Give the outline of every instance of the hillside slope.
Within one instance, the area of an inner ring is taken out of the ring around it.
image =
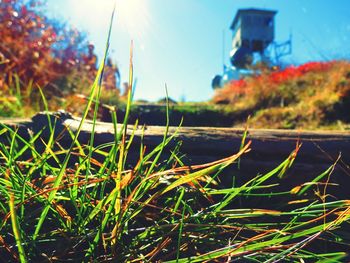
[[[350,63],[347,61],[333,61],[329,62],[311,62],[296,67],[291,66],[281,71],[273,71],[263,70],[260,75],[252,76],[239,80],[231,82],[221,89],[217,90],[212,101],[217,104],[228,104],[233,111],[242,112],[248,112],[251,116],[251,126],[257,128],[291,128],[314,129],[324,128],[329,129],[346,129],[350,121]]]

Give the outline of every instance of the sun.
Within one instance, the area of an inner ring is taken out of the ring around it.
[[[134,39],[142,39],[150,27],[150,20],[148,0],[75,0],[70,0],[70,12],[76,15],[74,16],[79,18],[79,22],[85,25],[95,27],[99,26],[108,27],[109,18],[115,4],[115,18],[113,27],[126,32]]]
[[[116,20],[120,27],[127,31],[132,37],[140,38],[147,31],[149,26],[150,20],[149,12],[147,4],[147,0],[115,0],[116,8]]]

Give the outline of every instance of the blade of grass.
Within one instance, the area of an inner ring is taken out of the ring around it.
[[[210,174],[216,171],[224,168],[231,164],[235,161],[241,156],[248,151],[250,146],[251,142],[248,142],[238,153],[234,155],[228,160],[223,163],[220,163],[211,167],[206,168],[197,172],[192,173],[180,178],[168,186],[160,192],[160,196],[171,190],[181,185],[185,184],[205,175]]]
[[[9,207],[10,211],[12,228],[19,254],[19,258],[21,263],[23,263],[27,262],[26,255],[23,245],[20,226],[15,207],[15,197],[13,191],[13,186],[12,186],[8,189],[9,197]],[[10,172],[8,169],[5,175],[7,180],[10,180]]]
[[[176,257],[177,261],[180,257],[180,252],[181,240],[183,229],[183,225],[185,224],[183,224],[185,213],[186,204],[185,206],[184,204],[182,214],[181,216],[179,230],[177,246]]]
[[[89,100],[86,106],[84,111],[83,116],[77,130],[73,141],[68,151],[62,164],[61,169],[57,176],[52,189],[55,189],[59,186],[61,182],[70,158],[71,153],[81,131],[84,122],[87,116],[89,110],[92,104],[94,98],[96,94],[96,89],[99,90],[99,86],[100,78],[104,69],[105,64],[101,64],[98,71],[97,76],[93,85],[90,92]],[[50,208],[50,204],[46,204],[39,218],[39,220],[36,226],[35,231],[32,237],[35,241],[38,236],[41,228],[45,220]],[[110,39],[111,33],[111,29],[113,21],[114,13],[115,9],[113,9],[108,35],[105,53],[104,56],[105,58],[107,56]],[[56,196],[57,190],[53,190],[50,194],[47,201],[51,203]],[[105,61],[105,59],[102,60]]]

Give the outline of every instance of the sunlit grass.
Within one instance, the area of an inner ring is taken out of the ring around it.
[[[9,137],[9,143],[1,144],[0,188],[1,196],[1,214],[3,221],[0,229],[2,246],[1,254],[10,260],[62,260],[87,261],[91,260],[138,261],[200,262],[218,260],[239,260],[273,262],[277,260],[332,260],[339,263],[346,255],[349,239],[346,231],[350,213],[350,200],[332,201],[328,198],[318,198],[313,190],[320,181],[330,177],[333,167],[316,177],[312,181],[282,192],[277,190],[283,176],[294,162],[299,146],[280,165],[270,172],[259,175],[241,184],[230,187],[217,184],[217,173],[238,162],[250,148],[250,143],[243,143],[240,151],[230,157],[208,164],[190,166],[175,166],[180,162],[180,154],[175,151],[165,163],[162,156],[172,138],[165,134],[163,143],[147,154],[140,144],[139,162],[127,168],[127,157],[133,136],[125,133],[125,126],[115,123],[116,131],[115,142],[96,148],[92,145],[80,145],[73,134],[74,147],[65,149],[49,137],[44,152],[37,152],[35,144],[41,139],[40,134],[28,141],[23,139],[9,127],[4,127],[1,132]],[[251,207],[255,200],[263,203],[265,207]],[[328,251],[325,247],[320,249],[318,243],[336,247]],[[23,159],[23,148],[30,157]],[[65,158],[70,158],[65,165]],[[59,178],[62,168],[64,172]],[[327,192],[321,194],[326,197]]]

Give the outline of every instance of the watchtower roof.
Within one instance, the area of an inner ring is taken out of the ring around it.
[[[236,28],[236,24],[237,24],[239,19],[241,15],[246,14],[258,14],[269,15],[273,16],[278,12],[274,10],[259,9],[253,8],[249,8],[247,9],[238,9],[238,10],[231,25],[230,29],[233,30]]]

